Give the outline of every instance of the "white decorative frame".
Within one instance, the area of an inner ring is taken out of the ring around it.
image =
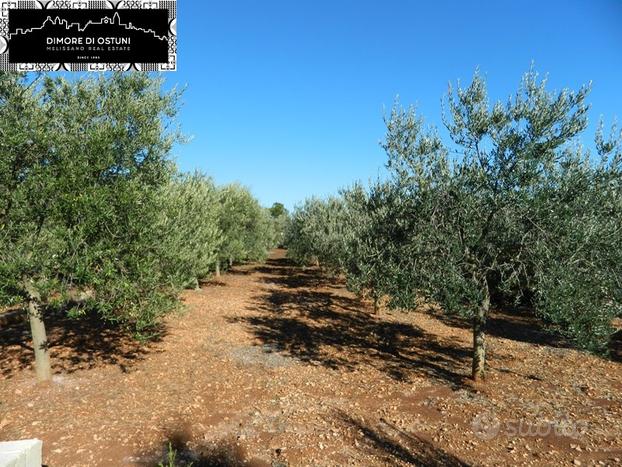
[[[148,71],[177,71],[177,0],[0,0],[0,71],[125,71],[129,70]],[[8,13],[10,9],[66,9],[152,9],[156,8],[168,10],[168,22],[169,26],[168,37],[169,46],[168,63],[28,63],[9,63],[9,34]]]

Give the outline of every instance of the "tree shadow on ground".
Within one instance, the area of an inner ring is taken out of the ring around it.
[[[515,306],[504,304],[493,309],[487,321],[486,333],[491,336],[527,343],[557,348],[575,348],[572,342],[547,328],[547,323],[533,313],[533,310],[525,306]],[[255,271],[265,275],[258,280],[270,285],[274,285],[292,290],[315,288],[326,288],[339,289],[343,288],[344,282],[343,278],[329,275],[316,267],[301,268],[288,258],[284,257],[269,258],[264,265],[257,267]],[[455,315],[448,315],[431,307],[428,312],[447,326],[470,330],[472,324],[467,320]],[[619,329],[611,338],[609,346],[610,357],[613,361],[622,362],[622,329]],[[274,292],[267,299],[277,306],[285,304],[292,298],[285,293]],[[360,301],[352,302],[355,306],[349,306],[342,301],[338,306],[349,311],[358,311],[362,309]],[[327,294],[322,294],[325,299],[319,299],[317,305],[330,306],[335,296],[331,297]],[[309,295],[305,298],[305,292],[298,293],[300,302],[305,302],[313,301]]]
[[[324,287],[337,289],[342,288],[345,282],[343,278],[322,270],[318,267],[303,267],[297,266],[295,262],[287,258],[271,258],[266,261],[264,265],[256,267],[253,271],[270,276],[260,279],[267,284],[273,284],[290,289],[316,287]]]
[[[156,467],[162,466],[167,467],[171,466],[180,467],[188,466],[197,467],[270,467],[270,463],[257,459],[249,459],[244,449],[232,438],[227,438],[214,442],[192,443],[192,434],[188,426],[182,426],[166,433],[165,439],[156,453],[140,453],[138,456],[140,464]]]
[[[622,328],[613,335],[610,341],[609,348],[610,355],[612,360],[618,362],[622,362]]]
[[[226,287],[227,284],[226,284],[222,279],[218,278],[213,277],[215,278],[204,279],[199,281],[199,284],[201,288],[208,287]]]
[[[559,334],[544,320],[536,315],[530,307],[523,305],[518,306],[501,304],[492,310],[486,324],[486,334],[490,336],[507,339],[519,342],[527,343],[549,347],[553,349],[577,349],[576,345],[570,340]],[[471,324],[465,319],[456,315],[448,315],[433,307],[429,307],[426,311],[444,324],[452,327],[471,330]],[[622,329],[618,329],[610,338],[608,346],[609,359],[616,362],[622,362]]]
[[[516,306],[501,302],[492,310],[486,325],[486,331],[488,335],[511,340],[556,348],[575,348],[571,341],[548,329],[547,323],[533,313],[531,308],[524,305]],[[326,276],[319,268],[299,269],[294,262],[287,258],[274,258],[267,261],[265,265],[256,269],[258,272],[271,276],[260,279],[265,283],[274,284],[292,289],[318,287],[342,288],[344,282],[342,278]],[[431,306],[427,312],[448,326],[471,330],[471,322],[459,316],[446,314]],[[609,347],[611,358],[615,361],[622,361],[622,328],[612,336]]]
[[[492,309],[486,323],[486,334],[492,336],[522,342],[559,348],[571,348],[573,344],[563,337],[546,330],[546,323],[534,315],[532,311],[525,307],[507,307]],[[448,326],[471,330],[471,325],[469,321],[459,316],[446,314],[431,308],[427,311],[439,320]]]
[[[360,301],[347,295],[324,289],[315,291],[317,271],[306,274],[297,274],[298,270],[277,259],[268,263],[275,269],[290,268],[291,274],[274,273],[264,279],[275,285],[257,297],[252,309],[260,312],[249,317],[235,318],[231,320],[245,323],[264,345],[302,361],[335,369],[353,370],[360,366],[372,367],[397,380],[408,381],[412,375],[424,376],[443,381],[456,388],[468,386],[467,370],[471,354],[470,350],[453,341],[441,339],[411,324],[383,319],[366,311]],[[267,265],[262,269],[269,271],[271,267]],[[291,287],[292,281],[296,281],[296,287]]]
[[[53,373],[67,374],[104,365],[117,365],[124,372],[130,371],[133,365],[155,350],[155,345],[167,334],[164,325],[153,329],[154,337],[147,342],[139,342],[130,331],[111,322],[102,320],[97,313],[91,312],[78,319],[72,319],[62,310],[45,311],[44,318],[48,340]],[[11,378],[21,371],[30,367],[34,362],[34,354],[27,315],[24,311],[22,316],[0,329],[0,365],[2,377]]]
[[[223,270],[223,274],[230,275],[250,275],[253,271],[249,269],[242,269],[238,267],[235,266],[229,269]]]
[[[429,441],[413,433],[409,433],[381,419],[377,425],[372,427],[367,423],[356,420],[342,411],[338,411],[336,415],[336,421],[347,430],[353,433],[353,437],[363,437],[360,449],[371,455],[379,457],[388,465],[394,465],[398,462],[421,466],[456,467],[468,467],[468,464],[457,457],[435,446]]]

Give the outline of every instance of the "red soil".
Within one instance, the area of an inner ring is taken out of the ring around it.
[[[278,249],[266,264],[238,267],[221,279],[184,294],[185,311],[167,317],[160,339],[143,347],[117,329],[103,325],[94,318],[77,322],[54,316],[47,319],[55,377],[50,385],[35,385],[27,326],[21,323],[0,327],[0,440],[40,437],[44,442],[44,460],[48,466],[97,465],[158,465],[169,442],[178,452],[179,464],[280,466],[317,465],[622,465],[622,365],[564,347],[542,332],[531,317],[495,314],[490,324],[488,378],[478,385],[470,383],[470,331],[463,323],[422,312],[370,314],[370,307],[345,290],[341,280],[326,277],[314,268],[302,269],[290,265]]]

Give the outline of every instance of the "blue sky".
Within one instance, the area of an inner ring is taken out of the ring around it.
[[[386,159],[379,145],[384,133],[383,115],[398,94],[403,105],[415,104],[429,123],[440,125],[440,101],[450,81],[467,83],[477,66],[488,81],[491,99],[504,98],[515,90],[523,73],[533,61],[538,72],[550,74],[550,88],[575,87],[593,80],[590,138],[601,113],[609,123],[614,116],[622,117],[622,0],[582,1],[433,1],[381,0],[199,1],[178,0],[178,72],[166,74],[167,84],[187,85],[181,116],[182,130],[194,139],[174,151],[182,170],[200,169],[222,183],[238,181],[249,187],[266,207],[279,200],[289,208],[311,195],[325,196],[356,180],[368,181],[381,174]]]

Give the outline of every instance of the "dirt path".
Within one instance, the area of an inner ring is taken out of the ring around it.
[[[196,291],[186,292],[183,316],[169,316],[160,340],[143,348],[112,327],[103,327],[94,319],[75,322],[52,316],[48,324],[56,375],[51,386],[35,386],[26,327],[16,324],[0,329],[0,439],[39,438],[44,441],[44,459],[48,466],[95,465],[157,465],[170,441],[179,451],[178,459],[200,465],[296,466],[301,465],[512,465],[622,465],[622,365],[551,344],[528,318],[496,315],[491,323],[491,369],[485,386],[474,387],[468,380],[470,332],[461,323],[421,313],[374,315],[337,280],[324,277],[316,270],[295,268],[278,249],[266,264],[241,267]]]

